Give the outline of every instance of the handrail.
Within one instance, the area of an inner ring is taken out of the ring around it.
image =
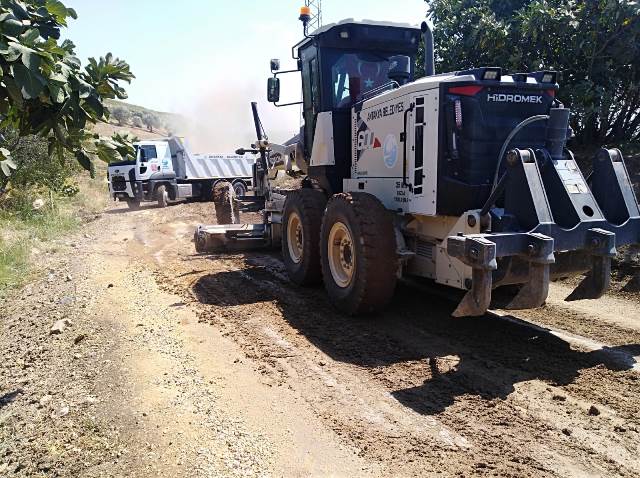
[[[411,103],[409,108],[404,112],[403,135],[404,142],[403,143],[403,176],[402,185],[408,187],[410,185],[406,182],[407,178],[407,171],[406,173],[407,165],[407,118],[409,113],[412,112],[415,107],[415,103]]]
[[[393,80],[390,81],[371,90],[370,90],[362,94],[360,99],[355,103],[360,103],[365,101],[369,99],[377,94],[390,88],[396,89],[400,87],[399,83]]]

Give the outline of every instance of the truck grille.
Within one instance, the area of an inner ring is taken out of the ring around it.
[[[114,176],[116,177],[112,177],[112,189],[115,191],[126,191],[127,187],[126,186],[126,181],[124,177],[122,176]]]

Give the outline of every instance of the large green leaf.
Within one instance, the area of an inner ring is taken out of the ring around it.
[[[62,104],[65,100],[66,96],[65,92],[64,87],[54,82],[49,82],[49,89],[51,94],[51,98],[55,103]]]
[[[92,159],[111,160],[115,155],[130,154],[130,146],[125,138],[120,142],[102,144],[102,140],[89,134],[86,129],[96,122],[106,120],[109,113],[104,104],[104,98],[126,97],[126,93],[119,82],[130,82],[133,77],[127,63],[108,54],[98,60],[90,59],[87,68],[83,69],[80,61],[75,55],[75,45],[69,40],[59,41],[61,28],[65,26],[68,18],[77,18],[76,12],[59,0],[0,0],[0,65],[2,78],[0,86],[0,126],[10,126],[16,128],[20,135],[36,134],[48,137],[49,152],[63,158],[65,150],[71,151],[84,167],[91,168]],[[4,162],[2,169],[10,168],[9,163]]]
[[[66,18],[69,17],[76,19],[77,15],[74,9],[66,7],[61,1],[57,0],[46,0],[45,5],[50,14],[52,14],[60,24],[66,26]]]
[[[0,28],[3,34],[8,36],[16,37],[21,34],[24,29],[23,24],[12,14],[6,14],[2,16],[5,18],[0,17]]]
[[[16,83],[21,89],[22,97],[27,100],[37,98],[39,94],[43,91],[46,82],[39,73],[31,71],[32,70],[21,64],[17,63],[12,66],[13,73]]]
[[[26,44],[32,44],[40,37],[40,33],[38,29],[34,28],[31,28],[21,35],[20,36],[20,41]]]
[[[13,77],[7,75],[3,77],[3,80],[2,80],[6,87],[9,99],[13,102],[16,108],[22,109],[23,105],[23,97],[21,91]]]
[[[41,64],[42,59],[36,52],[32,51],[25,51],[22,55],[22,61],[25,66],[30,70],[34,72],[39,72]]]

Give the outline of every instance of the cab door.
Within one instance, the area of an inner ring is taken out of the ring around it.
[[[302,64],[303,111],[304,123],[304,133],[305,155],[308,162],[311,157],[317,116],[320,109],[320,75],[318,58],[316,48],[311,47],[304,50],[301,56]]]

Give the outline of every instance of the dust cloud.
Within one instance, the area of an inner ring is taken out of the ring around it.
[[[261,89],[258,84],[237,82],[211,85],[197,97],[178,108],[180,120],[174,127],[174,133],[185,138],[188,148],[195,153],[231,153],[240,147],[248,147],[257,140],[250,105],[251,101],[257,101],[261,120],[270,139],[275,142],[282,143],[294,136],[299,131],[299,108],[294,106],[289,108],[277,108],[266,102],[266,79]]]

